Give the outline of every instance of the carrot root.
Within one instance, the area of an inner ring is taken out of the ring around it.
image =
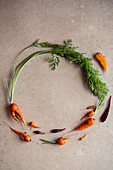
[[[71,131],[76,131],[83,130],[91,126],[95,123],[95,119],[94,118],[90,118],[85,121],[83,123],[73,130]]]
[[[95,115],[94,112],[95,111],[91,111],[89,112],[84,116],[80,119],[83,120],[84,118],[91,117]]]

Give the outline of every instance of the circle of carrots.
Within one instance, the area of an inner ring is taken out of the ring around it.
[[[67,141],[69,138],[68,138],[61,137],[57,139],[57,144],[62,145],[64,145]]]
[[[95,57],[96,57],[96,58],[100,63],[104,69],[106,73],[107,71],[107,63],[105,58],[101,53],[97,53]]]
[[[32,121],[32,122],[29,123],[29,125],[36,128],[40,128],[37,124]]]
[[[91,118],[90,118],[85,121],[83,123],[73,130],[74,131],[83,130],[91,126],[95,123],[95,119]]]

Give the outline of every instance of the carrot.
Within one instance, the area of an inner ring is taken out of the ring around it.
[[[9,106],[11,113],[12,117],[17,121],[19,122],[17,123],[20,123],[18,118],[15,116],[18,116],[24,124],[26,127],[26,124],[23,116],[17,105],[14,103]]]
[[[59,137],[61,138],[59,138],[55,141],[46,140],[44,139],[39,139],[44,142],[53,144],[64,145],[67,141],[69,138]]]
[[[20,131],[16,130],[8,125],[4,122],[9,128],[17,134],[21,136],[20,137],[25,141],[28,142],[32,141],[31,140],[30,136],[25,133],[27,132],[24,133]]]
[[[94,111],[91,111],[89,112],[84,116],[81,118],[81,120],[85,118],[94,116],[94,114],[95,116]]]
[[[95,123],[95,119],[91,118],[88,119],[76,128],[72,131],[74,131],[83,130],[91,126]]]
[[[95,105],[93,105],[86,108],[87,109],[95,109]]]
[[[67,141],[69,138],[68,138],[61,137],[57,139],[57,144],[62,145],[64,145]]]
[[[88,134],[85,135],[78,140],[84,140],[87,135]]]
[[[95,57],[96,57],[96,58],[100,63],[104,69],[106,73],[107,71],[107,63],[105,58],[101,53],[97,53]]]
[[[36,125],[33,121],[29,123],[29,125],[36,128],[41,128],[37,125]]]
[[[108,103],[108,105],[101,117],[100,120],[102,122],[103,122],[107,119],[110,108],[111,104],[111,97],[113,96],[110,96]]]

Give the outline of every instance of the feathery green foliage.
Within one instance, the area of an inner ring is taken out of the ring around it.
[[[48,61],[52,70],[55,70],[58,65],[59,65],[60,61],[59,57],[63,57],[66,58],[73,63],[78,64],[79,64],[83,71],[83,73],[86,79],[86,82],[92,92],[94,96],[98,96],[99,100],[99,101],[97,104],[96,111],[102,106],[106,96],[107,96],[109,90],[106,84],[107,83],[104,83],[100,77],[99,71],[96,70],[93,66],[90,58],[87,58],[83,55],[86,53],[81,53],[76,51],[76,49],[79,47],[74,47],[71,40],[64,41],[64,43],[63,45],[50,43],[48,42],[39,43],[39,40],[36,41],[36,42],[29,46],[24,49],[17,58],[16,64],[15,65],[12,80],[11,95],[10,99],[11,98],[10,102],[12,103],[13,100],[14,90],[18,76],[19,76],[20,72],[27,63],[33,58],[37,56],[42,54],[51,53],[52,56],[50,57]],[[22,61],[20,65],[16,68],[18,59],[22,53],[23,52],[30,47],[33,47],[31,46],[35,47],[50,48],[50,49],[39,51],[32,54]]]

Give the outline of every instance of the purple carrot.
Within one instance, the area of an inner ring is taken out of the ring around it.
[[[37,130],[33,132],[36,134],[45,134],[45,133]]]
[[[64,129],[54,129],[50,131],[53,133],[57,133],[65,130],[67,128],[62,128]]]
[[[103,122],[107,119],[110,108],[111,104],[111,95],[108,102],[108,105],[101,117],[100,120],[102,122]]]

